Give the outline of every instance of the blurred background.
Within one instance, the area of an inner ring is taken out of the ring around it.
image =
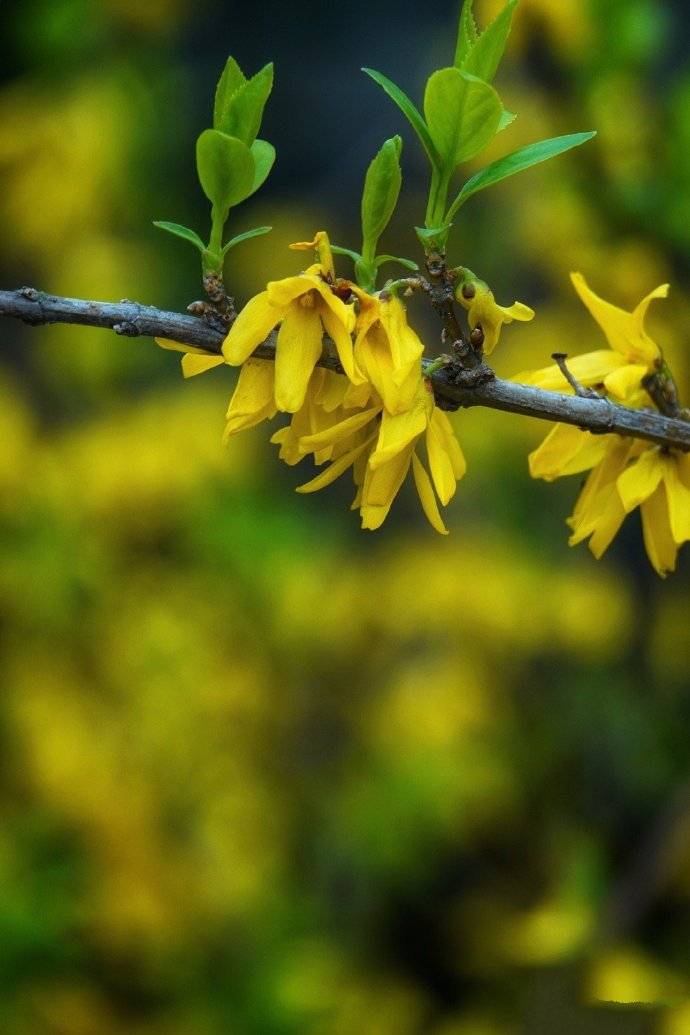
[[[549,429],[540,422],[478,410],[453,417],[470,469],[444,516],[453,532],[445,539],[432,532],[407,486],[380,533],[360,532],[348,484],[299,498],[291,491],[309,475],[279,464],[265,425],[220,447],[233,373],[223,368],[184,383],[177,358],[152,343],[79,327],[28,328],[5,318],[0,331],[0,1028],[5,1035],[509,1035],[534,1027],[551,989],[565,980],[576,1013],[599,1001],[663,1003],[658,1030],[674,1035],[690,1031],[690,644],[690,551],[665,582],[651,572],[634,514],[601,562],[567,544],[566,525],[580,481],[530,482],[525,457]],[[278,161],[265,189],[236,212],[232,233],[268,222],[274,232],[233,251],[226,278],[239,303],[304,261],[286,246],[325,227],[338,244],[359,248],[358,212],[363,173],[385,136],[402,133],[404,184],[398,219],[383,239],[384,250],[420,259],[411,225],[423,222],[426,167],[403,118],[359,66],[372,66],[397,81],[418,104],[429,72],[452,62],[458,3],[241,4],[209,0],[5,0],[0,8],[0,284],[102,300],[132,299],[180,311],[201,293],[197,252],[151,226],[154,219],[174,220],[207,234],[207,204],[195,179],[194,141],[211,120],[213,89],[229,52],[249,75],[273,59],[276,81],[261,133],[277,147]],[[551,352],[600,349],[604,339],[568,284],[568,271],[579,268],[597,293],[629,309],[661,281],[673,285],[668,301],[654,302],[648,323],[690,401],[690,76],[687,6],[660,0],[521,0],[497,89],[518,118],[480,163],[546,136],[597,129],[596,141],[478,196],[460,211],[451,257],[486,278],[504,305],[518,298],[538,311],[534,323],[506,328],[495,357],[500,375],[547,364]],[[409,314],[435,351],[438,331],[415,298]],[[481,25],[501,4],[476,0]]]

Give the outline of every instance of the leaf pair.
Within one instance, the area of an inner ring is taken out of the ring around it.
[[[234,58],[229,57],[216,89],[212,128],[203,131],[197,140],[196,153],[197,172],[202,189],[212,205],[212,223],[211,240],[207,247],[195,232],[178,224],[158,221],[155,225],[191,242],[198,248],[211,268],[220,269],[223,258],[229,249],[241,241],[267,232],[271,228],[263,227],[238,235],[221,247],[223,228],[230,209],[250,197],[265,181],[275,160],[275,150],[269,142],[257,138],[265,106],[273,86],[273,65],[269,63],[250,79],[246,78]]]
[[[227,214],[228,210],[253,194],[267,178],[275,158],[274,148],[268,142],[257,139],[264,109],[273,85],[273,66],[270,62],[249,80],[245,77],[234,58],[229,57],[216,89],[212,129],[204,130],[197,141],[196,155],[198,176],[204,193],[218,212]]]
[[[225,219],[230,208],[247,199],[263,184],[269,173],[275,158],[275,151],[268,142],[257,139],[249,146],[240,139],[216,129],[209,129],[202,132],[197,141],[196,154],[198,176],[204,193],[214,207]]]

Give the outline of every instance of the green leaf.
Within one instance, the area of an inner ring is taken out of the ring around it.
[[[495,90],[486,83],[471,75],[454,67],[449,67],[433,73],[427,83],[424,100],[424,111],[433,143],[442,158],[444,169],[451,170],[458,164],[471,158],[485,148],[496,134],[501,118],[503,106]]]
[[[366,176],[361,205],[363,240],[362,254],[369,259],[373,258],[378,240],[390,220],[398,200],[402,179],[399,158],[402,146],[402,139],[398,135],[386,141],[370,164]]]
[[[435,250],[440,251],[444,251],[449,232],[452,227],[451,221],[446,221],[443,225],[431,228],[414,227],[418,238],[427,252]]]
[[[247,196],[254,194],[265,181],[269,174],[274,163],[276,155],[275,148],[268,142],[257,138],[252,144],[250,150],[255,162],[255,174],[251,189]]]
[[[272,230],[272,227],[268,226],[263,226],[247,231],[235,236],[223,246],[222,251],[223,257],[230,250],[238,244],[246,240],[259,236],[264,235]]]
[[[466,59],[471,49],[478,39],[478,32],[472,10],[473,0],[465,0],[461,12],[454,61],[454,66],[460,68],[463,63]]]
[[[273,64],[269,63],[250,79],[239,85],[231,95],[226,99],[218,123],[213,126],[230,136],[240,139],[249,147],[255,140],[261,124],[264,108],[273,85]]]
[[[389,79],[375,70],[367,68],[361,69],[381,86],[388,95],[397,105],[411,124],[422,144],[433,166],[440,165],[440,158],[423,117],[405,93]]]
[[[378,255],[375,261],[375,265],[377,269],[383,264],[389,262],[395,262],[412,271],[417,271],[419,267],[417,263],[411,260],[391,255]]]
[[[502,112],[500,121],[497,129],[497,133],[500,132],[513,123],[517,117],[515,113],[511,112],[504,108]]]
[[[333,254],[341,255],[350,257],[354,261],[359,261],[363,258],[359,253],[351,249],[341,246],[331,244],[331,250]]]
[[[227,60],[226,65],[217,85],[215,97],[213,120],[213,128],[222,130],[230,101],[237,89],[247,81],[245,77],[234,58],[230,56]]]
[[[254,158],[249,148],[240,140],[216,130],[211,129],[203,131],[197,141],[196,151],[198,175],[204,193],[218,211],[224,213],[249,195],[255,177],[255,165]]]
[[[447,214],[447,218],[452,218],[456,211],[471,195],[521,171],[551,158],[586,142],[597,134],[593,131],[552,138],[524,147],[490,164],[478,172],[465,183],[456,197]]]
[[[205,250],[206,246],[198,235],[190,229],[178,224],[166,221],[154,221],[153,225],[174,235],[190,242],[202,252]]]
[[[517,0],[508,0],[507,4],[484,30],[461,62],[458,67],[478,77],[488,83],[493,79],[503,54],[510,31],[512,18]]]

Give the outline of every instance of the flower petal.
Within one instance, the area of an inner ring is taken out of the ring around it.
[[[319,278],[311,274],[303,273],[267,283],[266,294],[268,301],[273,305],[286,310],[295,301],[308,292],[316,290],[322,282]]]
[[[407,411],[392,415],[384,409],[382,416],[381,428],[377,446],[370,459],[370,467],[374,469],[389,462],[397,454],[404,450],[420,436],[425,430],[434,408],[433,390],[426,379],[422,379],[411,408]]]
[[[330,464],[328,468],[311,480],[296,488],[295,492],[308,493],[320,490],[333,482],[358,459],[375,440],[375,434],[359,445]]]
[[[264,291],[251,299],[239,313],[223,343],[223,354],[227,362],[232,365],[242,364],[260,343],[264,341],[283,315],[284,309],[275,307],[269,302],[268,293]]]
[[[224,356],[210,355],[207,353],[203,355],[188,353],[182,357],[181,364],[184,377],[189,378],[226,362]]]
[[[275,365],[271,360],[250,359],[245,362],[240,372],[235,390],[229,404],[226,416],[228,422],[225,430],[224,439],[225,444],[231,435],[241,430],[254,426],[264,420],[272,418],[277,413],[273,398],[274,393]]]
[[[430,469],[434,486],[442,504],[446,506],[456,491],[456,480],[464,474],[465,466],[464,456],[448,422],[440,419],[445,417],[444,413],[435,408],[426,431],[426,443]],[[461,472],[458,476],[457,471]]]
[[[343,311],[334,312],[332,307],[322,301],[317,308],[326,331],[335,344],[339,359],[348,380],[357,385],[365,383],[366,379],[355,369],[353,345],[351,334],[354,322],[354,317],[350,318],[351,307],[347,307],[340,303]],[[340,300],[331,295],[334,301],[340,302]]]
[[[412,455],[412,463],[413,475],[418,494],[425,514],[434,529],[441,534],[447,535],[448,531],[443,522],[438,507],[430,479],[421,462],[413,450]]]
[[[543,441],[540,446],[529,455],[528,460],[531,477],[551,481],[559,477],[584,471],[595,466],[604,456],[610,444],[610,436],[595,436],[572,425],[556,424]]]
[[[603,384],[605,378],[613,371],[626,364],[624,358],[614,351],[607,349],[587,353],[566,359],[568,370],[579,383],[586,387],[590,387]],[[573,390],[557,363],[547,367],[531,371],[524,371],[510,378],[511,381],[571,394]]]
[[[666,497],[660,485],[653,494],[642,503],[641,510],[644,544],[650,561],[659,575],[663,577],[675,569],[677,552],[678,548],[671,531]]]
[[[320,432],[300,438],[300,447],[306,452],[312,452],[316,450],[335,443],[349,437],[362,428],[378,415],[381,407],[372,407],[355,414],[336,424]]]
[[[275,401],[278,409],[285,412],[293,413],[300,409],[304,401],[311,376],[317,362],[321,355],[323,331],[321,321],[315,309],[304,307],[298,302],[288,309],[279,330],[276,345]]]
[[[622,400],[626,400],[633,392],[640,389],[643,377],[648,373],[648,367],[640,364],[624,364],[604,378],[604,385],[607,391]]]
[[[650,292],[631,313],[603,300],[588,287],[582,274],[575,272],[570,275],[575,289],[582,301],[603,331],[611,348],[619,352],[629,362],[651,365],[659,356],[661,351],[644,330],[643,323],[651,299],[665,297],[668,293],[668,285],[662,285]]]
[[[657,447],[650,447],[623,471],[616,481],[617,490],[626,513],[629,513],[655,492],[662,478],[664,467],[664,459]]]
[[[663,478],[665,485],[668,507],[669,522],[674,541],[679,545],[690,539],[690,454],[679,454],[672,452],[665,459],[663,470]]]

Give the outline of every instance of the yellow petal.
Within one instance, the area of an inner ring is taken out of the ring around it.
[[[551,481],[559,477],[589,469],[599,462],[605,454],[607,446],[606,436],[594,436],[572,425],[556,424],[543,441],[540,446],[529,455],[528,460],[531,477]]]
[[[642,379],[648,372],[648,367],[640,364],[625,364],[605,377],[604,384],[607,391],[623,401],[634,391],[640,389]]]
[[[390,353],[392,358],[395,382],[398,386],[403,382],[412,368],[416,366],[424,351],[423,343],[407,323],[406,310],[400,299],[392,295],[390,298],[382,302],[380,308],[380,318],[388,339]]]
[[[492,291],[481,282],[477,281],[476,292],[470,303],[463,302],[461,293],[458,300],[469,306],[468,321],[471,329],[481,324],[484,335],[484,352],[487,356],[492,352],[499,339],[501,326],[505,323],[510,323],[514,319],[525,321],[531,320],[535,314],[531,308],[519,302],[515,302],[512,306],[508,307],[497,305]]]
[[[620,519],[611,536],[618,530],[625,514],[623,506],[616,489],[615,482],[624,469],[629,458],[639,450],[639,446],[617,436],[607,436],[608,441],[605,454],[588,478],[577,502],[573,513],[567,522],[574,531],[569,541],[572,546],[593,533],[602,522],[609,528],[616,520],[615,516],[620,512]]]
[[[678,454],[673,452],[668,456],[664,458],[663,473],[668,506],[669,523],[674,541],[679,545],[690,539],[690,454]]]
[[[600,559],[619,530],[625,517],[625,513],[620,500],[614,491],[610,491],[606,497],[605,503],[602,507],[596,526],[589,540],[589,548],[596,559]]]
[[[339,359],[348,380],[354,384],[363,384],[366,379],[355,369],[351,325],[355,321],[351,318],[350,307],[345,307],[341,302],[342,310],[334,311],[332,306],[322,303],[316,307],[326,331],[335,344]],[[340,302],[335,296],[331,296],[335,302]]]
[[[442,520],[431,483],[428,474],[413,450],[412,457],[412,463],[413,475],[418,494],[425,514],[434,529],[445,536],[448,532]]]
[[[333,482],[346,470],[369,448],[375,440],[375,434],[355,448],[334,461],[328,468],[311,480],[296,488],[295,492],[308,493],[320,490]]]
[[[448,415],[437,407],[434,407],[430,423],[433,427],[450,459],[455,479],[459,481],[466,474],[466,463],[464,455],[456,436]]]
[[[298,303],[291,306],[286,313],[278,333],[276,349],[275,371],[275,401],[278,409],[285,412],[294,413],[302,406],[313,370],[321,355],[323,328],[317,312],[313,309],[306,309]]]
[[[320,278],[311,274],[302,273],[268,283],[266,291],[267,300],[272,304],[284,310],[290,307],[293,302],[310,292],[317,290],[322,283]]]
[[[663,577],[675,569],[677,550],[670,527],[666,496],[660,485],[656,490],[641,506],[641,511],[644,543],[649,560],[659,575]]]
[[[241,311],[234,322],[223,344],[223,354],[227,362],[232,365],[242,364],[260,343],[264,341],[283,315],[283,311],[270,304],[268,294],[265,290],[250,300]]]
[[[377,322],[363,335],[359,336],[355,345],[355,360],[357,368],[362,374],[376,389],[389,413],[396,413],[409,407],[400,404],[398,387],[393,382],[394,368],[387,335],[381,323]]]
[[[162,348],[168,350],[177,351],[185,353],[193,353],[201,355],[209,355],[208,351],[199,347],[180,342],[170,339],[159,337],[153,339]]]
[[[255,425],[266,419],[272,418],[277,411],[273,399],[275,371],[275,365],[272,361],[256,359],[248,359],[240,372],[235,390],[229,404],[226,416],[228,423],[225,430],[224,440],[226,444],[230,435]]]
[[[333,257],[328,235],[325,231],[320,231],[315,234],[314,240],[310,242],[297,242],[289,245],[290,249],[295,250],[306,250],[313,249],[317,251],[320,265],[335,279],[335,271]]]
[[[330,445],[349,437],[362,428],[378,415],[381,409],[377,407],[372,407],[354,415],[316,434],[305,436],[300,439],[300,447],[308,452]]]
[[[459,446],[450,429],[445,427],[443,423],[437,418],[446,416],[442,412],[435,409],[427,428],[426,443],[430,469],[434,486],[442,504],[446,506],[456,491],[456,470],[461,470],[464,475],[465,464],[464,459]]]
[[[625,511],[629,513],[655,492],[662,478],[664,464],[663,459],[657,447],[651,447],[646,450],[636,461],[628,466],[617,479],[616,486]]]
[[[660,350],[644,330],[643,322],[651,300],[655,298],[667,297],[669,285],[662,285],[650,292],[638,305],[632,313],[626,311],[603,300],[590,289],[580,273],[571,273],[571,281],[581,299],[605,334],[610,346],[624,356],[628,362],[651,365],[660,355]]]
[[[394,456],[386,463],[373,468],[370,460],[367,468],[363,490],[363,506],[384,507],[388,509],[406,477],[410,464],[413,447],[411,443],[402,451]]]
[[[224,356],[211,355],[207,354],[201,355],[189,353],[182,357],[181,365],[184,377],[189,378],[214,367],[226,363]]]
[[[569,371],[578,382],[586,387],[590,387],[603,384],[606,377],[613,371],[626,364],[624,358],[614,351],[608,349],[595,351],[567,358],[566,363]],[[532,371],[526,371],[511,377],[512,381],[561,392],[572,393],[573,390],[557,363],[547,367]]]
[[[373,470],[380,465],[386,464],[396,455],[413,443],[425,430],[434,408],[433,390],[426,379],[422,379],[411,408],[407,411],[392,415],[384,410],[382,416],[381,429],[376,449],[370,459],[370,466]]]

